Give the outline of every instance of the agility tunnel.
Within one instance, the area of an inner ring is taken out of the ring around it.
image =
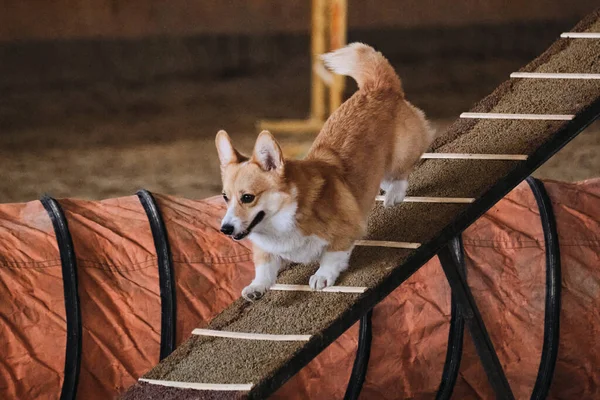
[[[219,312],[232,303],[254,275],[250,251],[243,242],[233,242],[218,231],[225,205],[220,197],[195,202],[141,191],[139,195],[97,202],[67,199],[0,205],[0,280],[4,295],[0,298],[5,361],[0,366],[1,397],[8,399],[45,399],[64,398],[99,399],[114,398],[188,337],[194,328],[205,327]],[[558,343],[543,344],[545,332],[558,328],[557,319],[545,317],[545,310],[560,312],[560,303],[544,304],[562,297],[560,344],[552,393],[555,398],[595,398],[600,391],[595,366],[600,363],[598,348],[600,292],[600,179],[575,184],[544,182],[549,197],[544,197],[527,184],[521,184],[462,234],[464,260],[470,285],[517,398],[526,397],[532,391],[543,350]],[[353,326],[274,394],[273,399],[343,398],[347,390],[357,394],[363,379],[362,398],[432,398],[438,390],[446,392],[454,386],[454,398],[493,398],[471,341],[462,338],[463,323],[437,258],[433,259],[378,304],[359,327]],[[343,308],[359,294],[274,292],[253,318],[281,324],[276,333],[305,332],[306,317],[320,324],[335,305],[330,296]],[[339,285],[363,285],[371,274],[396,266],[390,254],[401,250],[358,247],[353,261],[368,268],[345,275]],[[188,365],[187,376],[203,373],[219,374],[222,367],[201,371],[216,363],[244,371],[253,365],[241,352],[231,359],[205,359],[210,353]],[[202,398],[194,391],[186,397],[168,387],[141,384],[127,394],[124,398]],[[281,283],[298,281],[294,269],[283,272]],[[234,312],[249,306],[243,301],[235,302]],[[560,258],[546,257],[558,250],[556,242],[560,242]],[[215,382],[227,382],[227,378],[213,376]],[[560,281],[562,259],[562,294],[557,286]],[[268,344],[277,350],[281,342]]]
[[[254,304],[236,298],[253,276],[250,250],[245,243],[234,243],[217,231],[224,207],[220,199],[193,201],[140,191],[138,195],[98,202],[44,197],[41,202],[0,205],[1,304],[2,336],[7,351],[0,367],[0,388],[3,398],[107,399],[124,392],[124,399],[316,398],[507,398],[597,398],[600,394],[599,360],[600,228],[600,182],[596,180],[578,184],[542,183],[533,179],[516,187],[534,170],[596,118],[600,112],[600,14],[597,10],[453,125],[436,143],[412,175],[407,202],[390,209],[376,207],[369,220],[369,234],[356,248],[349,269],[334,288],[319,293],[305,290],[316,265],[298,266],[283,271],[275,288]],[[471,335],[462,337],[465,326]]]

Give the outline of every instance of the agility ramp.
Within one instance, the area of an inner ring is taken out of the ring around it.
[[[600,32],[600,12],[596,10],[539,57],[519,71],[455,123],[433,144],[432,151],[411,176],[409,194],[415,200],[387,209],[377,206],[370,217],[367,237],[354,251],[350,270],[340,278],[338,291],[315,292],[305,291],[305,285],[316,266],[299,266],[286,270],[280,275],[277,288],[255,304],[239,300],[214,319],[206,330],[197,330],[193,336],[147,374],[123,396],[127,399],[144,398],[266,398],[358,320],[362,318],[361,334],[366,337],[369,311],[438,252],[462,315],[465,319],[497,398],[514,398],[460,269],[458,257],[454,256],[456,237],[488,209],[600,115],[600,41],[594,33]],[[351,382],[347,398],[357,398],[368,354],[364,349],[359,353]],[[552,355],[545,360],[550,365],[543,371],[542,386],[549,385],[552,374]],[[535,395],[543,399],[547,390],[542,387]],[[549,331],[548,341],[556,339]],[[426,198],[448,198],[443,201]]]

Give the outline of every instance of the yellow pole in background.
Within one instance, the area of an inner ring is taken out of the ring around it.
[[[311,50],[311,67],[317,62],[319,62],[319,56],[326,52],[326,42],[325,38],[326,32],[326,0],[312,0]],[[322,123],[325,118],[325,87],[324,83],[316,73],[312,67],[311,70],[311,99],[310,118]]]
[[[310,114],[308,119],[296,120],[261,120],[257,122],[257,130],[269,130],[277,134],[281,133],[294,134],[300,133],[319,132],[326,118],[342,104],[345,81],[343,77],[331,74],[324,67],[320,59],[320,55],[332,50],[342,47],[346,44],[347,14],[347,0],[311,0],[311,81]],[[329,105],[326,98],[329,93]],[[326,74],[325,78],[319,74]]]
[[[347,19],[347,0],[331,0],[330,7],[330,51],[338,49],[346,45]],[[345,84],[344,76],[336,75],[334,77],[333,83],[330,88],[330,95],[329,114],[333,113],[342,103]]]

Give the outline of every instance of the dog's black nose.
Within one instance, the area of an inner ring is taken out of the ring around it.
[[[233,234],[234,228],[234,226],[229,224],[226,224],[221,226],[221,232],[227,235],[229,235]]]

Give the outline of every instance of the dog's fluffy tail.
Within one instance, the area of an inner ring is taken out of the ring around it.
[[[402,88],[400,79],[388,61],[381,53],[376,51],[371,47],[362,43],[353,43],[342,48],[329,53],[323,54],[321,58],[326,66],[335,73],[352,77],[357,82],[359,89],[366,90],[379,90],[384,89],[397,91],[402,94]]]

